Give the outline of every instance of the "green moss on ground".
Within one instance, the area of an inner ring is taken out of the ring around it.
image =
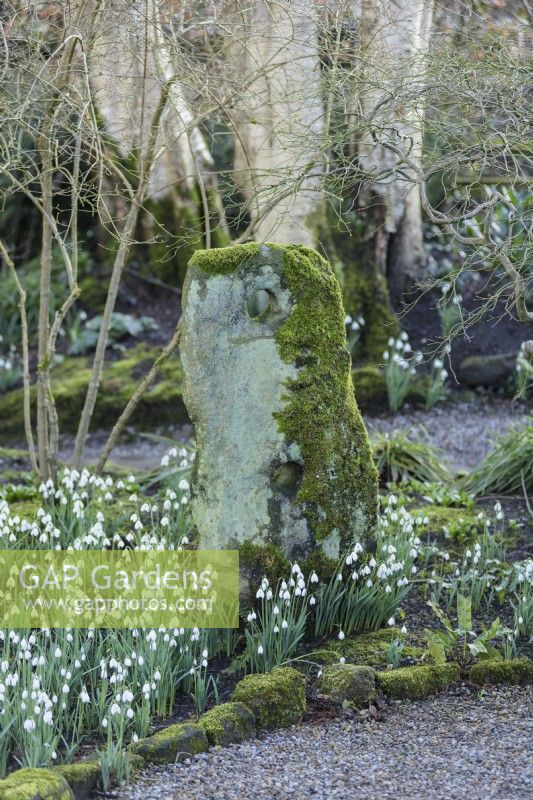
[[[59,765],[53,769],[65,779],[72,790],[76,800],[84,800],[91,796],[101,777],[101,767],[99,759],[91,759],[93,760],[80,761],[70,764]]]
[[[460,678],[459,666],[453,662],[442,665],[420,666],[406,667],[378,673],[378,680],[381,690],[392,699],[422,699],[443,689],[454,683],[458,682]]]
[[[426,517],[430,520],[426,527],[431,533],[442,536],[454,543],[462,545],[476,540],[477,537],[483,533],[485,529],[483,520],[479,520],[476,514],[461,508],[446,506],[428,505],[415,508],[409,511],[413,517]]]
[[[191,755],[195,755],[208,750],[208,740],[202,727],[193,723],[179,723],[167,727],[153,735],[130,745],[131,752],[142,757],[146,762],[160,764],[175,763],[176,760],[182,760]]]
[[[332,664],[324,668],[317,684],[317,690],[318,696],[329,699],[336,703],[356,707],[363,707],[376,697],[375,678],[376,674],[373,668],[366,666],[358,666],[351,664]]]
[[[275,415],[279,428],[288,442],[297,444],[303,460],[303,474],[297,497],[317,541],[324,540],[334,532],[341,540],[341,549],[350,545],[354,537],[366,535],[374,524],[377,512],[377,472],[372,459],[369,440],[355,400],[351,375],[351,361],[347,348],[341,292],[331,266],[314,250],[301,246],[254,243],[195,253],[189,264],[209,275],[225,275],[254,266],[263,253],[274,256],[280,264],[279,274],[292,296],[292,307],[288,318],[277,330],[275,335],[281,359],[299,367],[298,375],[287,382],[281,411]]]
[[[372,632],[348,637],[342,641],[332,638],[327,642],[324,649],[317,654],[317,659],[323,663],[330,663],[338,660],[339,656],[344,657],[349,663],[383,669],[387,666],[387,653],[392,639],[403,638],[399,629],[390,627]],[[425,654],[425,648],[414,644],[405,644],[402,653],[402,658],[411,658],[416,661],[420,660]]]
[[[199,724],[203,729],[211,746],[226,746],[233,743],[238,743],[255,736],[255,718],[253,713],[244,703],[236,702],[232,702],[219,705],[204,714],[199,720]]]
[[[256,719],[257,729],[287,728],[300,721],[306,709],[305,688],[305,677],[295,669],[288,667],[274,669],[271,673],[249,675],[242,679],[237,685],[232,695],[232,701],[243,703],[250,708]]]
[[[126,351],[123,357],[106,365],[103,375],[90,429],[109,428],[124,408],[142,378],[161,351],[142,343]],[[181,366],[177,357],[171,357],[162,367],[158,376],[139,404],[131,419],[131,425],[139,425],[148,430],[159,424],[183,422],[187,419],[181,391],[182,377]],[[64,432],[76,432],[90,376],[90,360],[84,357],[66,358],[52,370],[52,388],[58,411],[60,430]],[[23,420],[23,394],[20,388],[0,395],[0,436],[20,437],[24,435]],[[32,390],[32,404],[35,405],[35,386]]]
[[[0,782],[0,800],[73,800],[74,796],[66,780],[55,769],[23,768],[12,773]]]
[[[533,683],[533,660],[526,657],[522,657],[511,660],[498,660],[492,659],[479,661],[470,668],[469,675],[469,679],[474,683],[478,685],[504,683],[514,685],[523,685]]]

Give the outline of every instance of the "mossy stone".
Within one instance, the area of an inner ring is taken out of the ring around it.
[[[454,683],[458,682],[460,678],[459,666],[453,662],[441,665],[419,666],[406,667],[378,673],[378,680],[381,690],[392,699],[422,699],[443,689]]]
[[[413,517],[427,517],[429,521],[427,527],[433,534],[440,535],[458,544],[465,544],[473,541],[484,532],[485,528],[483,519],[478,519],[476,514],[465,509],[448,506],[428,505],[414,508],[410,512]]]
[[[203,547],[237,547],[250,540],[256,544],[274,543],[289,559],[302,558],[319,544],[326,555],[334,559],[356,539],[365,537],[374,525],[377,511],[377,477],[368,438],[355,401],[347,348],[340,288],[329,264],[311,249],[293,245],[251,244],[195,253],[190,263],[184,287],[181,352],[184,374],[184,398],[197,431],[198,448],[193,485],[192,513]],[[257,313],[250,311],[250,302],[262,295],[265,307]]]
[[[54,768],[67,782],[71,788],[76,800],[83,800],[91,796],[101,777],[101,767],[99,759],[93,759],[79,761],[69,764],[60,765]]]
[[[90,429],[107,429],[115,422],[146,372],[160,353],[159,349],[143,344],[139,344],[125,352],[121,358],[106,364],[103,374]],[[187,421],[181,390],[182,372],[178,358],[174,356],[163,364],[159,376],[144,395],[130,421],[132,426],[138,426],[148,431],[161,424]],[[90,376],[90,359],[83,357],[69,357],[52,369],[52,389],[58,411],[60,430],[64,432],[76,432]],[[0,396],[0,435],[14,437],[24,435],[22,391],[19,387]],[[35,386],[31,388],[32,405],[35,403]]]
[[[24,768],[11,773],[4,779],[0,781],[0,800],[74,800],[73,792],[64,777],[55,769],[33,768]]]
[[[301,721],[306,708],[305,689],[305,678],[301,673],[290,667],[275,668],[271,673],[249,675],[242,679],[237,685],[232,695],[232,701],[243,703],[250,708],[256,719],[256,725],[258,729],[286,728]]]
[[[175,763],[176,760],[181,761],[188,757],[208,750],[208,740],[202,727],[194,723],[178,723],[167,727],[153,735],[130,745],[131,752],[142,757],[146,762],[160,764]]]
[[[253,712],[242,702],[229,702],[217,706],[206,713],[199,719],[199,724],[203,729],[211,746],[226,746],[233,743],[238,743],[255,736],[255,718]]]
[[[469,680],[478,685],[491,685],[503,683],[514,685],[524,685],[533,683],[533,660],[526,657],[522,657],[511,660],[500,660],[492,659],[482,660],[472,666],[469,672]]]
[[[327,698],[336,703],[343,705],[349,704],[354,707],[363,707],[376,697],[375,670],[367,666],[360,666],[345,663],[325,666],[317,683],[317,692],[319,697]]]
[[[352,635],[341,641],[336,638],[330,639],[326,644],[324,650],[319,651],[317,658],[321,663],[330,663],[338,660],[339,656],[344,657],[347,662],[359,665],[364,665],[380,669],[387,667],[387,654],[391,641],[402,636],[399,629],[394,627],[390,627],[362,634]],[[419,661],[425,654],[425,648],[412,643],[405,644],[402,653],[403,657]]]

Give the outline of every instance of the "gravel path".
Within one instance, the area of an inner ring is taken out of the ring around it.
[[[523,800],[533,796],[533,759],[531,751],[533,736],[533,689],[504,687],[473,694],[464,689],[420,702],[392,704],[387,710],[384,721],[339,720],[318,724],[305,723],[290,730],[264,735],[258,740],[197,756],[190,764],[151,768],[143,772],[139,781],[118,793],[119,800],[287,800],[423,800]]]
[[[533,417],[530,410],[526,405],[505,400],[480,397],[466,402],[457,402],[439,406],[429,411],[412,409],[399,412],[392,416],[373,417],[365,415],[364,419],[371,434],[373,430],[385,433],[391,433],[397,429],[405,433],[411,431],[410,438],[430,443],[441,449],[448,464],[455,470],[471,470],[484,458],[494,440],[514,425],[532,423]]]

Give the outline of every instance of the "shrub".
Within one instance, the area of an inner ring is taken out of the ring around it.
[[[533,424],[514,427],[507,433],[499,438],[492,448],[476,469],[464,478],[461,484],[462,488],[476,495],[497,494],[515,494],[533,491]]]
[[[430,445],[420,442],[412,441],[406,434],[396,431],[392,434],[379,434],[372,437],[372,443],[374,458],[380,475],[383,482],[406,483],[413,480],[424,482],[443,481],[449,480],[450,475],[440,461],[440,454],[438,450]]]

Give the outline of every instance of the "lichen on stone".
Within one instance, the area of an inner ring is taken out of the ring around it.
[[[203,728],[193,723],[178,723],[169,726],[149,737],[138,741],[130,746],[131,752],[142,757],[147,762],[158,764],[174,763],[176,759],[181,760],[190,755],[195,755],[208,750],[208,742]]]
[[[303,557],[317,545],[334,560],[358,538],[364,538],[374,525],[377,511],[377,474],[372,458],[369,441],[355,401],[340,289],[330,265],[313,250],[299,246],[255,243],[196,253],[192,259],[184,293],[184,319],[182,355],[185,371],[185,398],[198,431],[199,455],[197,466],[200,490],[193,498],[193,514],[200,530],[207,519],[207,495],[214,486],[202,472],[202,443],[206,437],[205,407],[199,410],[198,395],[207,379],[207,368],[199,363],[195,336],[199,322],[186,308],[190,301],[196,310],[209,291],[229,305],[223,310],[240,339],[232,344],[232,354],[237,346],[247,346],[249,363],[258,365],[256,379],[264,382],[261,396],[257,401],[247,375],[240,378],[244,390],[252,393],[248,400],[254,408],[265,395],[269,379],[266,370],[278,370],[269,381],[282,381],[280,397],[277,389],[272,396],[270,413],[285,444],[270,466],[271,486],[257,487],[251,522],[247,535],[257,544],[273,540],[287,557]],[[259,280],[273,296],[273,318],[252,330],[241,309],[248,285],[250,292]],[[256,436],[266,436],[262,419],[258,419]],[[301,527],[299,519],[304,518],[310,536]],[[212,278],[228,281],[209,286]],[[292,530],[290,548],[286,539],[287,530]],[[210,385],[215,386],[216,376],[209,373]],[[263,475],[267,465],[259,466],[258,475]],[[276,537],[276,528],[286,533]],[[188,390],[188,369],[192,378]],[[278,499],[284,493],[290,501]],[[259,449],[251,440],[248,447]],[[238,374],[231,370],[229,380]],[[271,340],[276,350],[269,350]]]
[[[317,693],[319,697],[326,698],[338,704],[362,707],[375,698],[376,694],[375,678],[376,672],[369,666],[358,666],[351,664],[341,663],[325,666],[317,683]]]
[[[301,720],[306,709],[305,688],[305,680],[302,674],[290,667],[275,668],[271,673],[249,675],[243,678],[237,685],[232,695],[232,701],[243,703],[250,708],[256,719],[256,725],[258,729],[268,729],[289,727]]]
[[[255,718],[253,712],[242,702],[230,702],[216,706],[204,714],[199,720],[199,724],[203,729],[211,746],[226,746],[233,743],[241,742],[255,735]]]

